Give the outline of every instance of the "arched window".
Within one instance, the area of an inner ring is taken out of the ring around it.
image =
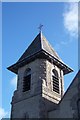
[[[53,69],[52,71],[52,75],[53,87],[53,91],[55,91],[55,92],[59,93],[59,78],[57,70]]]
[[[29,68],[25,70],[27,71],[24,72],[23,85],[23,92],[30,90],[31,80],[31,69]]]

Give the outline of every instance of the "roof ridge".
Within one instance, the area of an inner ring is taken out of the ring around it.
[[[44,40],[45,41],[49,47],[52,52],[54,52],[54,57],[55,57],[61,61],[62,61],[58,54],[57,53],[49,42],[43,34],[42,35],[43,39],[42,37],[42,44]],[[41,48],[45,50],[47,50],[43,48],[45,47]],[[48,50],[47,52],[49,53]],[[51,54],[51,53],[50,52],[50,54]],[[53,53],[52,54],[53,56]]]
[[[43,35],[41,30],[40,35],[41,40],[40,38],[41,42],[41,49],[43,49],[43,43],[42,39]]]

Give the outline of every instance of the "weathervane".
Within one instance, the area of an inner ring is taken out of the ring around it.
[[[40,33],[42,30],[43,25],[41,23],[38,28],[39,30]]]

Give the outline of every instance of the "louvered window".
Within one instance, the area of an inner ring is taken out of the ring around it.
[[[30,90],[31,84],[31,69],[29,68],[25,71],[23,81],[23,92]]]
[[[54,68],[52,71],[52,75],[53,87],[53,91],[54,91],[58,93],[59,93],[59,78],[58,73]]]

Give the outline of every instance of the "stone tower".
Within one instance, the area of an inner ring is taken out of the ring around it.
[[[16,63],[9,67],[7,69],[17,74],[17,88],[15,92],[14,90],[14,96],[13,94],[11,105],[12,103],[11,114],[11,118],[48,118],[48,111],[53,110],[56,108],[64,93],[64,75],[69,73],[73,70],[66,65],[65,65],[57,54],[51,46],[43,35],[41,31],[36,37],[31,44],[20,58]]]

